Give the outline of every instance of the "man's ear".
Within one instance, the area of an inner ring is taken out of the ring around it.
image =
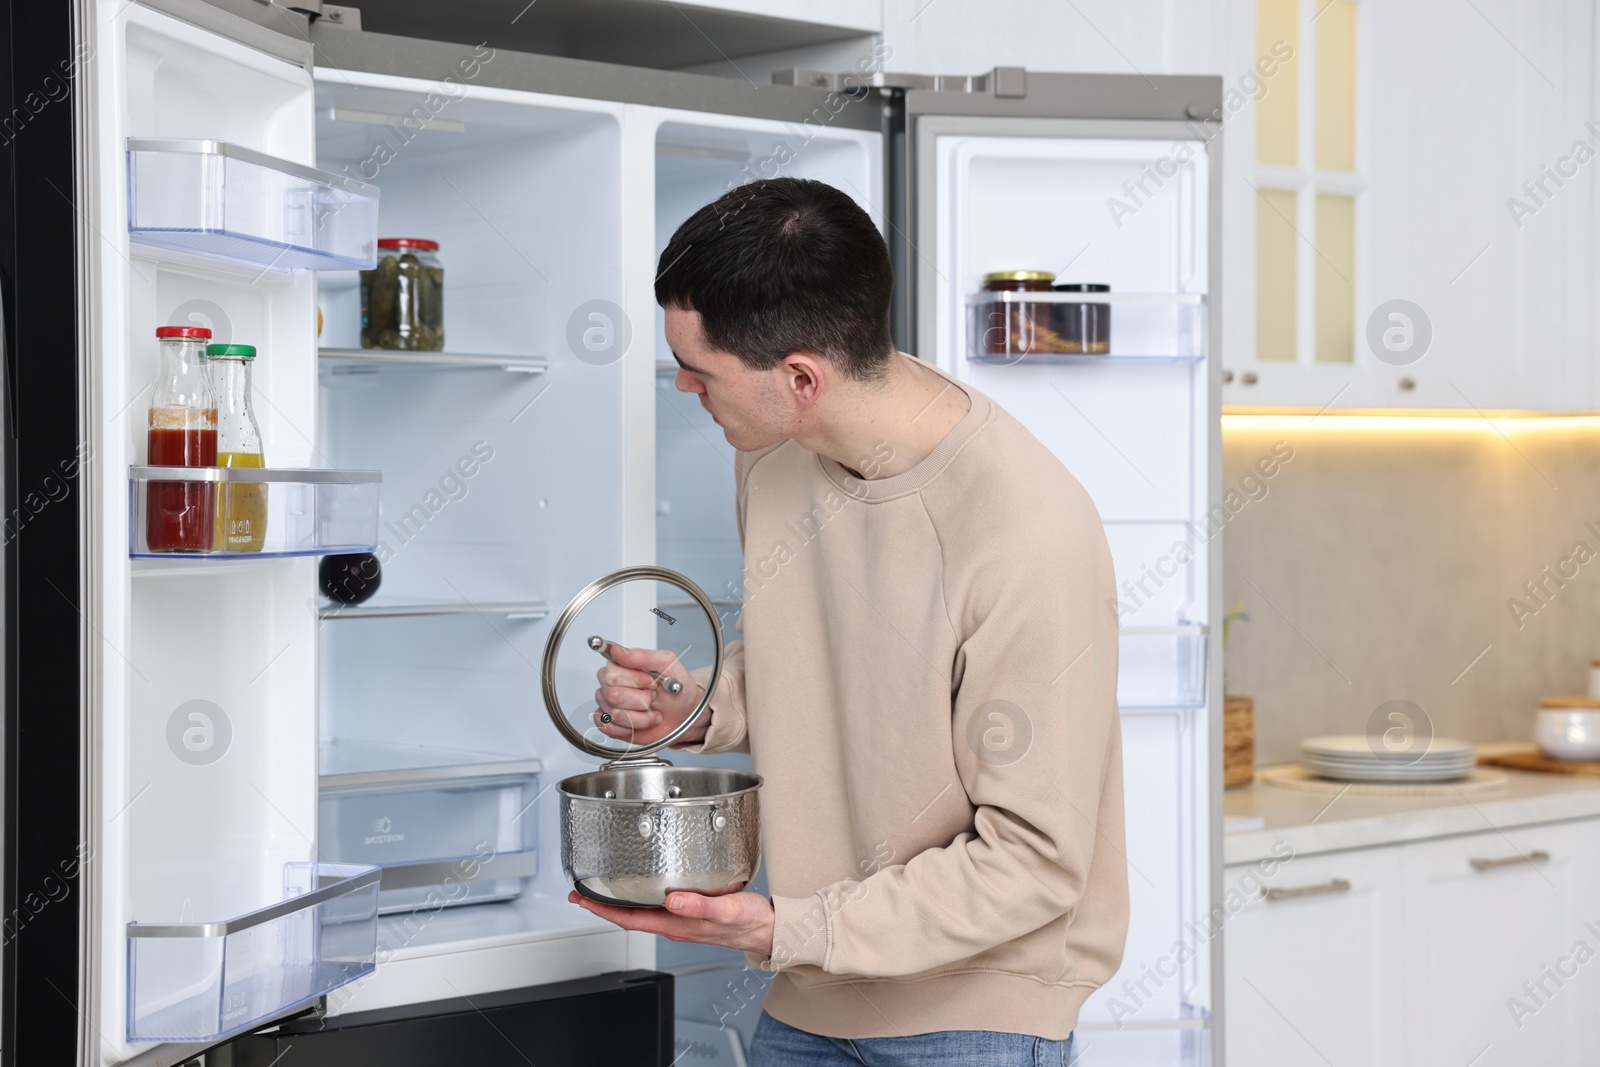
[[[784,384],[798,404],[804,407],[815,405],[825,393],[830,383],[832,369],[825,357],[806,351],[796,351],[787,355],[780,366],[784,376]]]

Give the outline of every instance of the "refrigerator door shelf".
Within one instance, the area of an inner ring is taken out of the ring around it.
[[[1204,359],[1206,328],[1204,298],[1198,294],[1165,294],[1000,291],[971,294],[966,298],[968,325],[966,357],[969,361],[1005,365],[1020,363],[1145,363],[1198,362]],[[1097,305],[1092,311],[1081,306]]]
[[[175,467],[136,465],[129,467],[130,559],[222,559],[237,560],[324,555],[375,550],[378,538],[380,471],[297,468]]]
[[[1181,710],[1203,708],[1206,703],[1207,627],[1201,624],[1181,623],[1173,626],[1123,627],[1119,636],[1118,704],[1121,709],[1148,709]]]
[[[136,243],[271,271],[371,269],[375,264],[379,189],[348,177],[294,163],[218,140],[130,138],[127,142],[129,237]]]
[[[303,1007],[375,969],[380,867],[319,862],[286,864],[282,902],[225,921],[127,925],[127,1037],[129,1041],[214,1041],[240,1034]]]

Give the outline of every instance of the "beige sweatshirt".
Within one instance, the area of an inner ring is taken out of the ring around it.
[[[988,398],[964,385],[971,409],[926,459],[899,475],[867,481],[791,441],[738,457],[738,508],[746,571],[741,640],[729,646],[703,751],[747,750],[765,781],[761,796],[765,867],[776,910],[774,952],[751,962],[773,972],[764,1008],[784,1023],[815,1033],[856,1039],[972,1028],[1066,1038],[1084,1001],[1120,964],[1128,920],[1113,575],[1104,529],[1086,492],[1054,455]],[[887,445],[854,466],[859,470],[887,459]]]

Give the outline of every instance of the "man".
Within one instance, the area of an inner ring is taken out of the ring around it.
[[[737,451],[737,503],[746,564],[741,640],[730,645],[705,726],[678,742],[699,751],[747,750],[763,778],[762,815],[770,899],[748,891],[717,896],[672,892],[665,910],[615,908],[573,896],[583,907],[626,928],[740,949],[772,977],[750,1056],[755,1067],[838,1064],[1066,1064],[1079,1007],[1119,966],[1128,922],[1119,727],[1115,699],[1117,638],[1113,573],[1103,529],[1087,493],[1050,452],[986,396],[893,349],[887,324],[893,276],[884,242],[868,216],[845,194],[821,183],[780,177],[737,188],[685,221],[662,254],[656,288],[682,391],[696,393]],[[600,672],[596,721],[611,736],[649,742],[683,721],[699,701],[694,685],[673,697],[647,671],[677,670],[669,652],[621,649]]]

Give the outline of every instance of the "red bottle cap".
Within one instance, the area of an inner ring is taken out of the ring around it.
[[[439,251],[439,242],[433,240],[413,238],[388,238],[378,240],[377,245],[380,249],[412,248],[430,251]]]
[[[213,335],[208,327],[190,326],[163,326],[157,328],[155,332],[158,339],[196,339],[207,340]]]

